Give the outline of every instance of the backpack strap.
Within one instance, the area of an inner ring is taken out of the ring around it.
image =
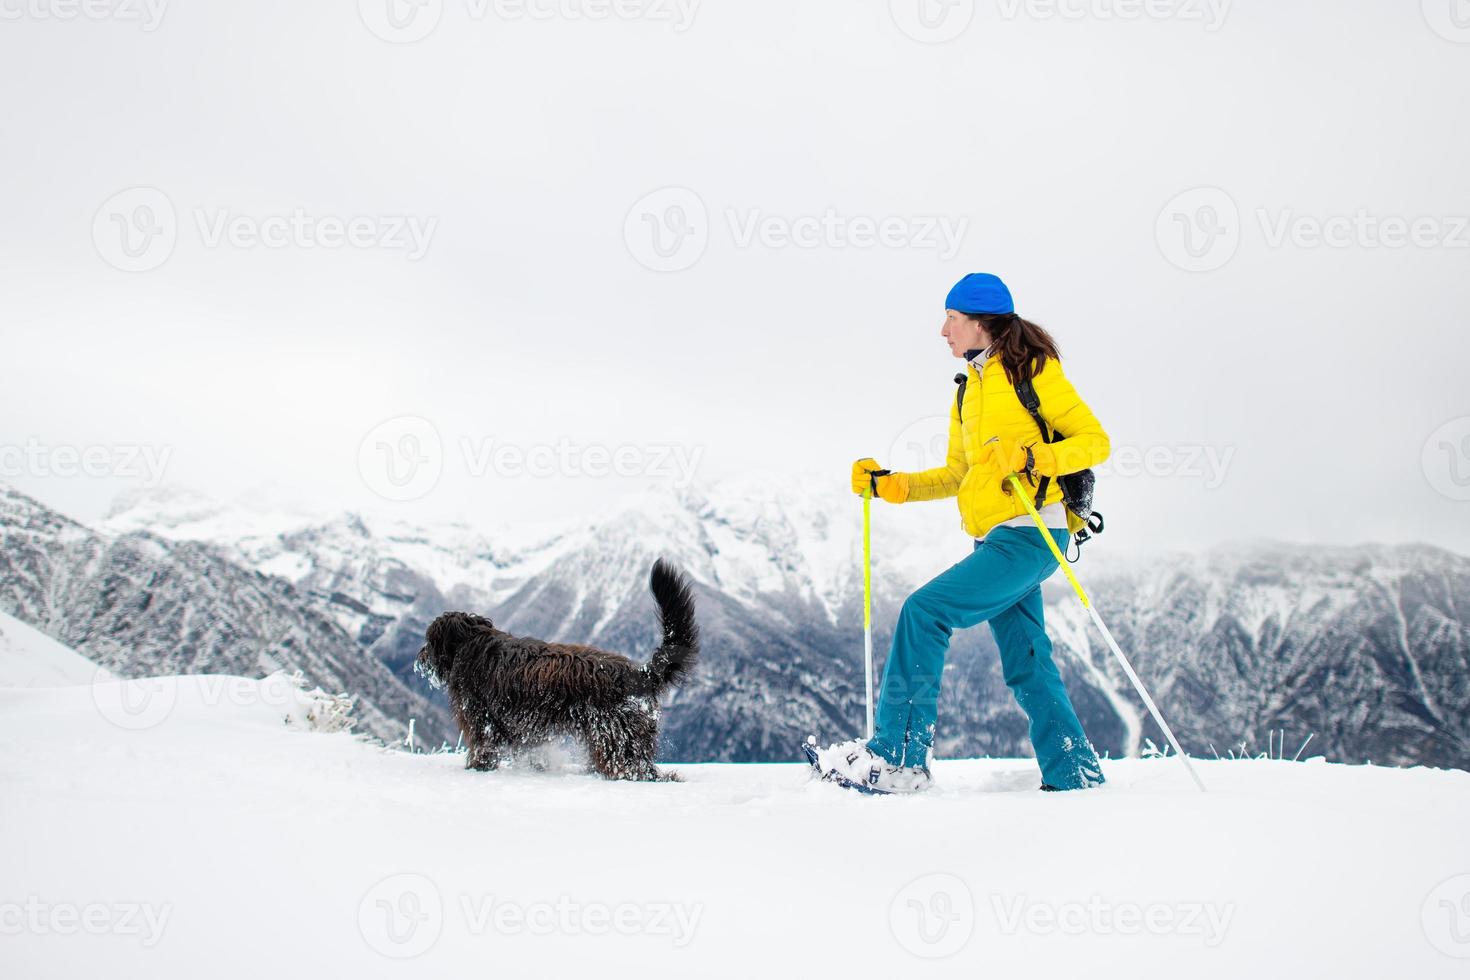
[[[1045,443],[1052,443],[1059,440],[1060,434],[1049,428],[1040,411],[1040,401],[1031,379],[1016,383],[1015,388],[1018,398],[1038,425]],[[1093,511],[1085,521],[1085,526],[1076,532],[1074,539],[1079,559],[1082,545],[1104,530],[1103,514]],[[1039,484],[1036,504],[1037,510],[1041,508],[1050,478],[1042,475]],[[1074,563],[1078,560],[1067,556],[1067,562]]]
[[[967,374],[961,372],[954,375],[954,381],[957,385],[956,404],[956,409],[962,421],[962,409],[967,382]]]
[[[1044,441],[1048,443],[1055,441],[1052,436],[1046,423],[1040,412],[1040,400],[1035,390],[1033,381],[1028,379],[1016,383],[1014,387],[1019,400],[1036,422],[1042,433]]]
[[[1017,396],[1040,429],[1044,443],[1055,442],[1054,433],[1049,428],[1040,412],[1040,400],[1035,391],[1032,380],[1028,379],[1014,384]],[[1037,510],[1041,509],[1051,478],[1044,475],[1039,480],[1035,503]]]

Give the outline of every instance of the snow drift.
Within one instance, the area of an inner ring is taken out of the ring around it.
[[[188,676],[41,688],[0,687],[0,836],[5,872],[0,917],[8,976],[55,978],[486,975],[528,977],[1009,975],[1164,976],[1462,977],[1470,947],[1470,773],[1267,761],[1201,761],[1210,794],[1198,794],[1174,759],[1108,762],[1105,788],[1074,794],[1039,794],[1034,764],[1023,760],[939,761],[936,790],[920,798],[864,798],[812,781],[800,765],[683,765],[684,784],[606,783],[567,763],[548,772],[466,773],[459,755],[394,752],[353,733],[310,730],[332,702],[282,680]]]

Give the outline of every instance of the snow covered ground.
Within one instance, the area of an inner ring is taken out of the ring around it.
[[[278,684],[207,676],[68,687],[0,689],[1,949],[8,977],[246,977],[491,975],[513,977],[626,976],[1003,975],[1170,976],[1465,976],[1470,942],[1470,773],[1259,761],[1200,763],[1212,793],[1199,795],[1173,760],[1112,762],[1103,790],[1043,796],[1027,760],[940,762],[937,791],[921,799],[865,798],[809,781],[802,765],[682,766],[685,784],[608,784],[577,771],[466,773],[455,755],[412,755],[309,729],[298,710],[311,699]]]
[[[461,757],[386,750],[340,731],[342,701],[300,688],[281,672],[263,680],[207,675],[120,681],[32,627],[0,614],[0,896],[0,977],[434,976],[479,969],[503,977],[639,976],[1002,975],[1294,977],[1467,976],[1470,951],[1470,772],[1263,761],[1199,762],[1211,793],[1199,796],[1176,760],[1107,762],[1108,786],[1083,794],[1040,794],[1030,760],[947,761],[937,764],[938,789],[919,799],[870,799],[810,781],[804,765],[682,766],[685,784],[605,784],[563,759],[548,772],[464,773]]]
[[[99,675],[99,667],[90,660],[31,626],[4,612],[0,612],[0,687],[45,687],[89,683]]]

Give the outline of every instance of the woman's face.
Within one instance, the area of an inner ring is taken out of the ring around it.
[[[947,310],[941,335],[948,343],[953,355],[958,358],[963,358],[968,350],[986,348],[991,344],[991,338],[980,323],[964,314],[954,310]]]

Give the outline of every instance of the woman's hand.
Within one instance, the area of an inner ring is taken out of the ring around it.
[[[908,476],[902,473],[893,473],[884,469],[872,458],[863,458],[854,463],[852,469],[852,484],[853,492],[860,495],[871,488],[875,488],[877,496],[888,502],[897,504],[905,502],[908,496]]]
[[[1032,486],[1036,486],[1038,476],[1054,476],[1056,472],[1056,462],[1054,452],[1044,443],[1023,444],[1019,441],[998,436],[989,440],[983,448],[980,464],[991,467],[996,471],[995,478],[1000,480],[1005,491],[1010,493],[1009,475],[1016,474],[1026,479]]]

